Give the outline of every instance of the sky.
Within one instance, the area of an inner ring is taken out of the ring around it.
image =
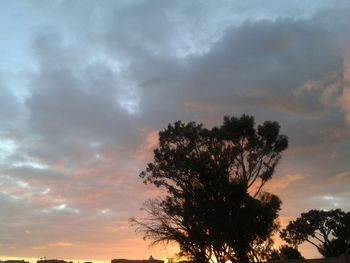
[[[349,1],[320,0],[312,1],[287,0],[181,1],[160,0],[138,1],[47,0],[25,1],[1,1],[0,16],[0,211],[0,260],[12,257],[108,260],[115,258],[165,258],[174,256],[177,248],[162,246],[149,248],[149,244],[128,225],[129,218],[142,215],[141,207],[145,200],[160,194],[151,186],[145,186],[138,175],[152,159],[152,150],[157,147],[158,131],[177,120],[198,122],[209,128],[221,124],[225,115],[239,116],[244,113],[254,116],[257,124],[267,120],[279,121],[283,135],[288,135],[290,144],[266,189],[282,198],[281,224],[285,225],[301,213],[313,209],[350,209],[350,52]],[[302,246],[302,254],[307,257],[320,257],[313,247]]]

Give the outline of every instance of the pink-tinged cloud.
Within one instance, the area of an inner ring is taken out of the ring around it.
[[[62,241],[58,241],[60,242],[50,243],[46,246],[51,247],[72,247],[74,244],[70,242]]]
[[[339,99],[339,104],[346,112],[346,119],[349,124],[350,124],[350,87],[348,86],[344,88],[341,97]],[[350,85],[350,82],[347,84]]]
[[[350,171],[347,171],[340,173],[335,176],[334,179],[339,182],[341,183],[350,180]]]
[[[287,188],[292,188],[294,183],[305,179],[306,178],[311,176],[306,174],[304,175],[300,174],[296,174],[292,175],[289,174],[278,178],[275,178],[270,181],[266,187],[267,191],[276,192],[274,193],[279,193],[283,191]]]
[[[151,160],[153,152],[153,148],[154,150],[158,145],[158,141],[159,137],[158,135],[159,131],[155,130],[146,129],[142,129],[141,131],[141,135],[143,139],[143,141],[136,150],[133,156],[133,158],[137,161],[147,161]]]

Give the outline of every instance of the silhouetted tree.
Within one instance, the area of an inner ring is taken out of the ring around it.
[[[327,211],[321,210],[311,210],[307,213],[303,213],[296,220],[289,222],[286,228],[280,232],[280,236],[288,243],[297,246],[304,242],[308,242],[317,248],[320,253],[325,257],[335,257],[346,251],[346,249],[350,248],[350,212],[346,213],[339,209]]]
[[[276,221],[281,202],[277,196],[262,191],[262,187],[272,176],[283,152],[288,146],[287,137],[279,134],[280,128],[279,123],[268,121],[256,128],[253,117],[244,115],[239,118],[231,117],[225,117],[222,126],[209,129],[204,128],[202,124],[191,122],[186,124],[179,121],[159,133],[159,147],[154,150],[154,161],[148,164],[146,170],[139,174],[146,184],[152,184],[165,191],[165,197],[146,201],[144,208],[148,216],[140,219],[131,219],[132,223],[137,225],[136,231],[144,233],[144,238],[153,240],[153,244],[161,242],[177,242],[181,249],[181,255],[185,255],[194,262],[210,262],[214,255],[219,262],[225,262],[229,259],[233,262],[249,262],[257,248],[268,239],[278,226]]]
[[[254,241],[252,247],[255,248],[251,250],[249,254],[249,258],[251,262],[265,262],[270,259],[271,252],[275,251],[274,250],[273,247],[274,243],[272,238],[268,238],[268,239],[264,241],[259,239]]]
[[[282,245],[279,249],[273,249],[269,257],[270,260],[280,260],[299,259],[304,259],[304,258],[301,254],[297,248],[290,246],[286,245]]]

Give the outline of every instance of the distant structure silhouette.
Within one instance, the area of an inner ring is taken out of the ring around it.
[[[43,259],[41,259],[36,262],[39,263],[71,263],[71,261],[68,261],[56,259],[46,259],[46,257]]]
[[[1,263],[30,263],[24,260],[8,260],[2,261],[0,260]]]
[[[155,259],[151,256],[150,257],[147,261],[147,259],[143,260],[136,260],[120,259],[113,259],[112,258],[111,263],[164,263],[164,261],[163,260],[159,260]]]

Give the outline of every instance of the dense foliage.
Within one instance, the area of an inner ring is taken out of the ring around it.
[[[283,239],[288,243],[297,246],[304,242],[308,242],[317,248],[320,253],[325,257],[334,257],[343,253],[350,248],[350,212],[347,213],[339,209],[327,211],[321,210],[311,210],[307,213],[303,213],[296,220],[289,222],[286,228],[282,230],[280,234],[282,239]]]
[[[194,262],[209,262],[215,257],[219,263],[228,261],[245,263],[259,258],[259,252],[264,245],[278,228],[277,218],[281,203],[278,197],[272,194],[262,191],[263,186],[272,176],[283,152],[288,146],[287,136],[281,135],[279,123],[267,121],[255,128],[254,118],[244,115],[239,118],[231,117],[225,117],[222,126],[209,129],[204,128],[202,124],[177,122],[159,133],[159,147],[154,150],[154,159],[140,175],[146,184],[152,184],[166,192],[165,197],[147,201],[144,208],[147,213],[147,218],[132,219],[138,231],[143,233],[145,238],[153,240],[153,243],[166,242],[175,242],[180,245],[181,253]]]

